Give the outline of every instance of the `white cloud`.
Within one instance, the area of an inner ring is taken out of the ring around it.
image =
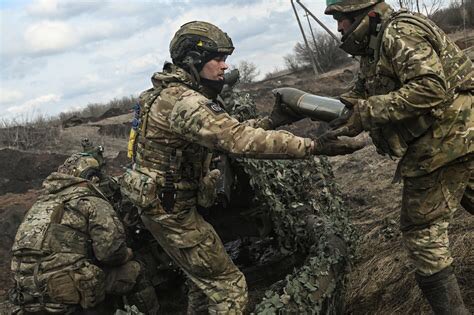
[[[44,15],[50,15],[56,13],[58,9],[58,1],[56,0],[41,0],[39,1],[33,2],[27,9],[29,13],[33,14]]]
[[[26,9],[29,14],[34,17],[45,17],[52,18],[50,17],[61,18],[68,18],[88,12],[96,10],[105,4],[105,1],[88,1],[66,0],[38,0],[32,2]]]
[[[46,52],[54,52],[61,51],[65,49],[73,47],[78,42],[78,38],[73,28],[65,22],[55,21],[43,21],[39,23],[31,25],[24,33],[24,37],[32,51],[37,53]]]
[[[11,103],[21,100],[23,96],[21,92],[17,90],[13,89],[0,88],[0,104]]]
[[[148,53],[146,54],[141,56],[134,59],[129,63],[128,70],[131,73],[141,73],[145,71],[149,71],[155,67],[158,61],[158,57],[156,54],[152,53]]]
[[[44,104],[55,103],[59,102],[61,100],[61,96],[60,95],[52,94],[46,94],[48,95],[43,95],[30,100],[26,102],[21,105],[8,107],[6,112],[13,114],[25,113],[29,113],[33,112]]]

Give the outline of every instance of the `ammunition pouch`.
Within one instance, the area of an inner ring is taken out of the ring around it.
[[[70,270],[58,272],[49,278],[46,286],[48,295],[50,300],[56,303],[67,304],[80,304],[82,308],[86,309],[94,307],[105,299],[105,274],[100,268],[92,264],[89,264],[77,270]]]
[[[13,305],[22,306],[28,304],[34,303],[34,302],[38,301],[38,297],[36,297],[28,293],[23,291],[18,288],[13,288],[8,291],[8,299]]]
[[[77,270],[73,273],[74,279],[74,284],[79,292],[80,296],[80,304],[82,308],[86,309],[94,307],[105,299],[105,275],[103,271],[98,267],[92,264],[89,264],[84,267]]]
[[[74,284],[74,276],[73,271],[69,270],[56,273],[48,279],[47,286],[47,293],[49,297],[53,300],[58,303],[69,304],[79,304],[81,298],[79,292]]]
[[[132,169],[128,169],[122,176],[119,180],[121,193],[129,199],[133,203],[137,206],[141,208],[146,209],[151,207],[155,205],[160,201],[158,195],[157,184],[154,179],[149,176]]]

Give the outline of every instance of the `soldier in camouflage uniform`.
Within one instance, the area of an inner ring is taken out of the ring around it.
[[[354,136],[363,131],[368,131],[379,153],[401,158],[396,176],[403,179],[404,184],[401,217],[401,229],[405,246],[416,268],[416,281],[436,314],[467,314],[451,265],[453,261],[449,249],[447,230],[453,214],[459,207],[460,201],[469,212],[473,213],[474,164],[473,153],[474,124],[472,95],[474,87],[472,64],[465,54],[430,20],[419,14],[410,13],[405,10],[394,12],[390,6],[379,0],[327,0],[326,14],[331,14],[338,23],[338,29],[342,34],[342,49],[351,54],[360,56],[360,69],[356,83],[351,91],[341,96],[341,100],[353,109],[351,113],[333,122],[334,130],[326,136],[333,137],[341,135]]]
[[[218,170],[209,171],[211,152],[215,150],[243,156],[261,158],[304,158],[316,154],[344,154],[358,149],[362,146],[351,142],[333,141],[322,146],[318,141],[295,136],[285,131],[265,131],[276,126],[272,119],[266,118],[240,123],[225,112],[217,97],[224,83],[223,78],[227,66],[224,59],[235,50],[228,35],[210,23],[194,21],[183,25],[176,33],[170,44],[170,51],[173,64],[165,63],[163,72],[155,73],[152,78],[153,87],[141,94],[139,135],[135,140],[134,168],[126,172],[121,183],[123,193],[143,209],[142,220],[166,252],[185,273],[190,281],[188,300],[188,313],[208,312],[212,314],[241,314],[247,303],[247,286],[244,276],[227,255],[220,239],[211,225],[206,222],[196,210],[196,205],[211,206],[215,195],[215,183],[219,175]],[[279,119],[279,113],[274,113],[274,120]]]
[[[126,246],[124,229],[112,207],[100,190],[95,185],[104,175],[99,171],[103,161],[87,153],[79,153],[71,156],[43,182],[43,192],[33,206],[27,212],[17,232],[12,249],[11,269],[14,276],[15,286],[10,293],[10,301],[16,305],[16,312],[20,314],[67,313],[80,313],[96,309],[104,299],[106,294],[125,295],[130,305],[134,304],[144,313],[155,314],[158,308],[155,290],[141,275],[142,267],[137,261],[132,260],[132,250]]]

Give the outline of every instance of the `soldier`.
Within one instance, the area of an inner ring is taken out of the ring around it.
[[[268,158],[303,158],[318,154],[334,155],[348,153],[360,148],[362,144],[354,142],[331,141],[322,146],[319,141],[295,136],[285,131],[265,131],[276,126],[275,121],[281,119],[280,112],[274,111],[272,119],[266,118],[240,123],[225,112],[217,97],[224,83],[223,78],[227,66],[225,60],[234,50],[231,38],[217,27],[207,22],[194,21],[185,24],[177,31],[170,44],[170,52],[173,63],[165,63],[163,72],[155,73],[152,78],[153,87],[140,95],[140,117],[139,134],[134,143],[135,151],[133,169],[127,171],[122,179],[121,185],[124,193],[144,210],[142,220],[166,252],[189,278],[188,313],[208,312],[212,314],[241,314],[247,303],[247,286],[244,276],[227,255],[221,241],[213,228],[196,212],[196,205],[211,206],[215,196],[215,184],[220,172],[208,168],[212,156],[210,151],[220,151],[249,157]]]
[[[144,313],[155,314],[158,308],[155,290],[142,276],[142,266],[136,261],[132,260],[132,250],[126,246],[124,229],[113,208],[102,193],[94,184],[105,176],[99,171],[103,160],[94,158],[95,154],[82,153],[71,155],[57,171],[50,174],[43,183],[43,191],[34,205],[27,212],[17,232],[12,249],[11,269],[14,276],[15,286],[10,293],[10,299],[19,314],[29,314],[85,312],[98,307],[104,300],[106,294],[125,295],[128,303],[136,306]]]
[[[360,56],[360,69],[356,83],[351,91],[341,96],[341,100],[352,109],[350,113],[332,123],[334,129],[327,136],[354,136],[364,131],[368,131],[379,153],[401,158],[396,174],[404,183],[401,217],[401,228],[404,244],[416,269],[416,278],[418,285],[436,314],[467,314],[451,264],[453,260],[449,251],[447,230],[453,214],[458,208],[461,200],[466,209],[473,214],[474,188],[474,174],[473,145],[474,127],[472,105],[474,82],[471,62],[455,44],[431,21],[422,15],[401,10],[396,12],[381,0],[327,0],[326,14],[332,15],[338,24],[338,29],[342,36],[341,49],[350,54]]]

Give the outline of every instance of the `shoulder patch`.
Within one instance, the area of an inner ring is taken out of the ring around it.
[[[225,110],[219,105],[215,102],[211,100],[208,100],[204,105],[212,111],[213,113],[218,114],[225,113]]]

